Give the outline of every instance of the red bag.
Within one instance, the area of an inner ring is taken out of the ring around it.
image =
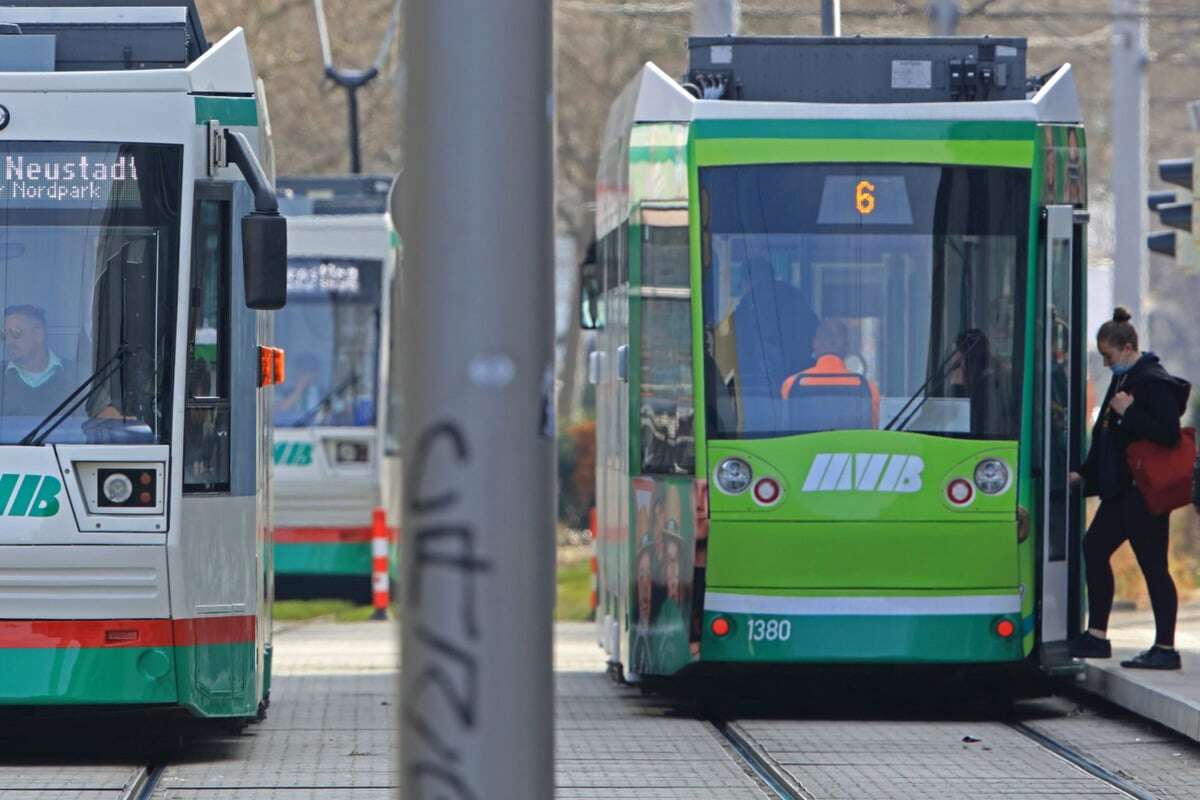
[[[1129,444],[1126,451],[1126,458],[1137,487],[1141,492],[1151,513],[1156,515],[1165,514],[1191,503],[1192,472],[1196,457],[1196,428],[1182,428],[1180,440],[1173,446],[1166,446],[1143,440]]]

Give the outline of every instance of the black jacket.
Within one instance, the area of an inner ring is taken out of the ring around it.
[[[43,383],[36,387],[30,387],[6,361],[0,367],[3,371],[0,387],[0,410],[4,415],[38,417],[44,417],[67,397],[78,385],[80,381],[75,363],[66,359],[61,359],[62,367],[58,369]]]
[[[1083,471],[1086,493],[1108,499],[1119,497],[1133,486],[1133,478],[1125,457],[1126,449],[1131,442],[1145,440],[1165,445],[1174,445],[1180,438],[1180,417],[1186,410],[1191,387],[1187,381],[1170,375],[1161,365],[1157,356],[1148,352],[1143,354],[1130,371],[1123,376],[1113,378],[1102,402],[1098,418],[1092,432],[1091,444]],[[1134,402],[1123,415],[1117,415],[1109,406],[1110,399],[1121,390],[1133,396]]]

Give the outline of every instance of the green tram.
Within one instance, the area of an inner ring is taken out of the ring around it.
[[[1027,79],[1023,39],[692,38],[688,75],[679,83],[648,63],[613,105],[607,124],[597,187],[597,255],[581,274],[582,325],[599,331],[587,367],[597,398],[598,635],[614,673],[629,680],[674,675],[695,665],[859,663],[1034,666],[1050,673],[1074,669],[1064,642],[1082,626],[1079,547],[1083,504],[1068,490],[1068,471],[1083,445],[1086,194],[1085,138],[1071,67]]]

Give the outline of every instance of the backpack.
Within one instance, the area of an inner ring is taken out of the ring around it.
[[[1126,450],[1126,459],[1137,487],[1144,497],[1148,510],[1155,515],[1165,514],[1191,503],[1193,466],[1197,456],[1195,427],[1182,428],[1179,441],[1173,447],[1142,440],[1130,443]]]

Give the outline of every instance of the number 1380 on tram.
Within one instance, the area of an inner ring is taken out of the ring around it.
[[[0,73],[0,306],[3,310],[3,360],[0,377],[0,705],[176,706],[202,717],[252,718],[266,706],[270,673],[269,386],[283,377],[283,354],[272,347],[269,314],[285,300],[286,226],[274,203],[264,105],[241,29],[209,46],[190,1],[105,7],[2,8],[0,22],[19,25],[21,33],[0,37],[6,71]]]

